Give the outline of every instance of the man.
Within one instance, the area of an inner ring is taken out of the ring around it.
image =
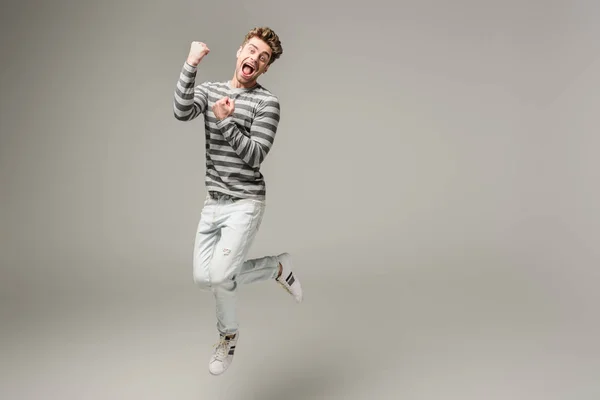
[[[220,339],[209,362],[209,372],[214,375],[223,374],[231,363],[239,336],[235,305],[238,285],[273,279],[286,289],[298,303],[303,300],[302,288],[294,274],[291,255],[287,253],[246,260],[246,256],[261,223],[266,203],[266,185],[260,167],[273,145],[280,118],[280,104],[278,98],[256,81],[283,54],[281,43],[276,33],[268,27],[257,27],[248,32],[239,48],[233,77],[229,81],[195,83],[198,66],[210,51],[205,43],[192,42],[187,59],[183,66],[175,89],[173,108],[175,118],[182,121],[191,121],[200,115],[204,115],[206,163],[205,185],[208,191],[197,228],[193,256],[193,276],[195,283],[213,292],[216,303],[216,319]]]

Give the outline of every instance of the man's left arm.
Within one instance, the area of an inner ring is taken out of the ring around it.
[[[260,105],[252,124],[249,137],[242,133],[233,120],[233,116],[229,115],[223,119],[217,121],[217,125],[226,140],[243,161],[251,167],[256,168],[264,161],[274,142],[280,118],[280,105],[277,97],[271,97]]]

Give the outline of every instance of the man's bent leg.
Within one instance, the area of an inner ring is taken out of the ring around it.
[[[303,301],[303,292],[302,287],[294,270],[292,256],[288,253],[282,253],[276,256],[269,256],[248,260],[244,263],[241,270],[236,279],[237,283],[242,284],[247,284],[274,279],[299,303]]]
[[[266,256],[264,257],[248,260],[244,262],[236,278],[236,282],[239,284],[248,284],[277,278],[279,270],[279,261],[277,256]]]

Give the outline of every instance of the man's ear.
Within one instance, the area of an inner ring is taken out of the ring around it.
[[[236,58],[239,57],[242,50],[242,46],[240,46],[236,54]]]
[[[264,72],[263,70],[263,74],[267,73],[268,70],[270,66],[270,64],[266,66]]]

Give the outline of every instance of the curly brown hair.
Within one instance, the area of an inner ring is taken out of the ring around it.
[[[267,43],[270,47],[272,51],[272,54],[268,64],[270,65],[278,59],[283,54],[283,50],[281,42],[278,35],[269,27],[255,27],[247,33],[242,44],[243,47],[252,37],[257,37]]]

